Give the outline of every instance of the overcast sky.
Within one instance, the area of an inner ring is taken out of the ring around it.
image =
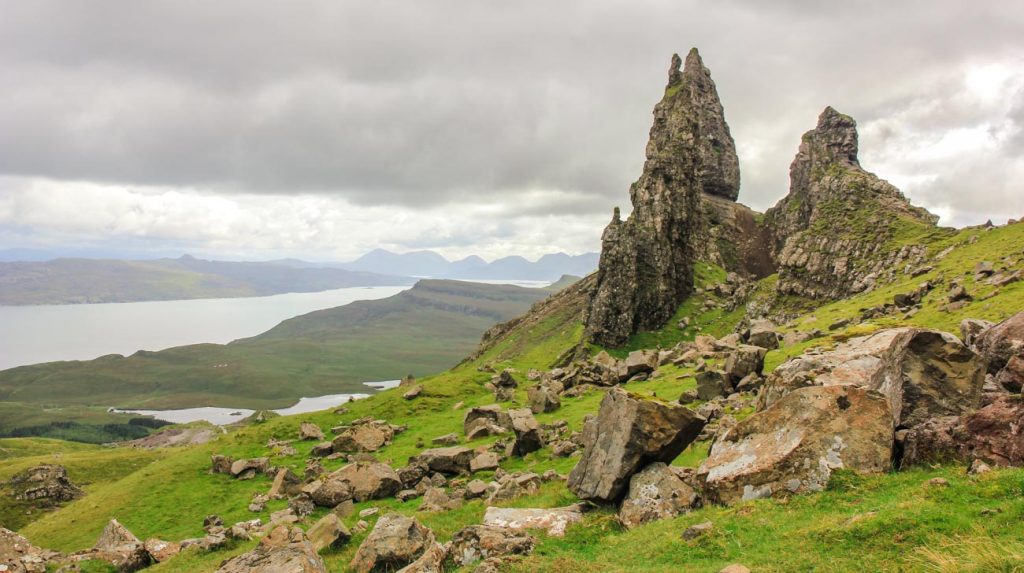
[[[941,224],[960,226],[1024,215],[1024,4],[1004,0],[850,1],[484,1],[114,1],[0,0],[0,247],[108,247],[256,259],[284,256],[344,260],[378,246],[393,250],[434,249],[450,257],[595,251],[614,205],[628,209],[628,184],[639,176],[653,105],[661,98],[671,54],[698,47],[717,84],[741,159],[740,201],[763,211],[788,192],[788,168],[803,133],[827,104],[855,117],[860,124],[862,165],[900,187],[915,202],[942,216]]]

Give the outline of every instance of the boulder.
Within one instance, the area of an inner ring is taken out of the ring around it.
[[[458,435],[454,433],[449,433],[432,439],[432,443],[437,445],[450,446],[455,445],[459,443],[460,439]]]
[[[546,413],[554,411],[561,407],[560,399],[557,391],[549,385],[545,384],[538,384],[527,389],[527,396],[531,411],[535,414]]]
[[[403,394],[403,398],[406,400],[412,400],[419,397],[423,391],[423,387],[420,385],[415,385]]]
[[[651,350],[636,350],[629,353],[626,359],[620,363],[619,380],[620,383],[625,382],[637,375],[653,372],[657,368],[659,360],[657,351]]]
[[[979,336],[994,325],[992,322],[978,319],[966,318],[961,321],[960,325],[961,337],[965,344],[973,348],[976,344]]]
[[[217,573],[327,573],[326,566],[313,545],[305,536],[300,528],[279,525],[260,541],[254,549],[226,561],[217,569]]]
[[[697,384],[697,395],[700,400],[712,400],[716,398],[726,396],[732,392],[732,388],[723,372],[712,370],[707,370],[697,374],[696,378]]]
[[[264,456],[259,458],[235,460],[230,467],[229,473],[237,479],[249,479],[253,477],[257,474],[265,473],[269,468],[269,459]]]
[[[1008,391],[1019,393],[1024,387],[1024,355],[1012,356],[1004,367],[995,376],[995,382]]]
[[[319,426],[311,422],[303,422],[300,424],[299,435],[299,439],[302,440],[319,441],[324,440],[325,435]]]
[[[759,396],[759,409],[764,409],[794,389],[806,386],[853,385],[881,392],[889,402],[895,428],[911,427],[935,416],[956,415],[979,407],[984,380],[984,369],[977,355],[952,334],[931,330],[907,327],[884,330],[839,344],[834,350],[823,352],[810,352],[781,364],[769,375]]]
[[[510,555],[526,555],[532,552],[537,542],[536,538],[518,531],[505,528],[485,525],[472,525],[457,531],[452,538],[449,553],[456,565],[464,567],[485,559]]]
[[[764,320],[753,320],[746,338],[747,344],[769,350],[779,348],[779,334],[775,331],[775,327],[771,322]]]
[[[314,480],[302,486],[301,492],[308,496],[315,505],[322,507],[334,507],[343,502],[353,498],[353,486],[349,481],[333,475],[329,475],[322,478]]]
[[[0,565],[8,566],[11,573],[45,573],[47,569],[47,564],[61,557],[59,553],[39,548],[31,544],[26,538],[15,532],[0,526]]]
[[[144,548],[154,562],[161,563],[177,555],[181,549],[180,544],[178,543],[152,538],[145,541]]]
[[[724,367],[725,379],[729,385],[735,388],[742,379],[752,374],[759,376],[763,373],[764,359],[767,352],[766,348],[749,345],[739,345],[735,351],[730,352],[726,359]]]
[[[468,439],[473,439],[484,436],[501,434],[511,430],[512,424],[510,416],[497,404],[471,408],[465,413],[463,425],[464,432]]]
[[[360,502],[373,499],[379,499],[392,496],[402,488],[402,484],[398,475],[391,466],[377,462],[356,462],[347,465],[330,474],[328,480],[339,480],[347,482],[351,487],[353,501]]]
[[[233,459],[227,456],[216,454],[211,454],[211,473],[216,473],[231,474],[231,467],[233,463]]]
[[[378,420],[359,424],[355,424],[347,428],[332,440],[332,447],[335,452],[374,452],[385,446],[390,444],[394,436],[394,428],[388,423]]]
[[[333,512],[329,512],[312,526],[307,532],[307,536],[315,551],[318,552],[329,547],[338,547],[345,544],[351,537],[351,534],[342,522],[338,515]]]
[[[901,467],[907,467],[916,464],[957,460],[964,462],[979,460],[994,466],[1024,466],[1024,400],[1021,396],[1001,395],[991,403],[976,411],[962,416],[937,417],[908,430],[903,437]]]
[[[893,427],[890,405],[885,397],[875,391],[853,386],[827,386],[796,389],[767,408],[738,423],[713,443],[709,456],[698,469],[698,479],[705,484],[705,495],[712,501],[729,504],[744,500],[823,490],[835,469],[848,469],[863,473],[877,473],[889,469],[892,455]]]
[[[484,514],[483,525],[490,526],[516,531],[522,531],[534,529],[544,529],[549,536],[560,537],[564,536],[567,526],[582,520],[582,514],[579,507],[575,506],[570,507],[541,509],[535,508],[512,508],[488,507]]]
[[[501,477],[498,482],[497,487],[493,489],[487,500],[488,505],[504,501],[508,501],[524,495],[537,493],[541,485],[541,478],[536,473],[530,472],[518,472],[514,474],[509,474]]]
[[[431,531],[416,520],[396,513],[387,513],[378,520],[373,529],[360,546],[348,567],[356,573],[369,573],[377,568],[392,570],[401,568],[414,562],[436,543]]]
[[[109,562],[121,572],[131,572],[147,567],[150,563],[150,557],[143,543],[117,520],[112,518],[107,524],[90,552],[86,554],[98,559]]]
[[[515,435],[515,440],[513,444],[512,451],[513,455],[522,456],[542,448],[544,444],[541,434],[540,427],[532,412],[528,407],[521,409],[513,409],[508,412],[512,422],[512,428]]]
[[[977,338],[976,347],[986,365],[988,372],[997,376],[1009,363],[1013,357],[1024,358],[1024,310],[1014,315],[982,332]]]
[[[35,502],[36,506],[49,506],[79,498],[83,495],[82,490],[70,480],[64,467],[59,465],[51,464],[44,464],[29,468],[15,474],[4,484],[12,497],[18,500]]]
[[[584,447],[583,455],[568,477],[567,487],[582,499],[607,502],[617,501],[625,492],[632,475],[650,463],[658,461],[669,463],[679,455],[700,433],[706,421],[687,407],[638,396],[619,388],[611,388],[602,400],[598,415],[585,424],[582,438]]]
[[[496,470],[499,466],[499,459],[496,453],[490,452],[483,452],[476,455],[470,462],[470,472],[475,473],[481,471],[485,471]]]
[[[443,473],[449,475],[457,475],[470,472],[470,465],[475,455],[473,450],[462,446],[450,446],[452,447],[436,448],[425,450],[410,460],[410,465],[419,465],[427,468],[431,471]]]
[[[697,492],[683,481],[675,469],[662,462],[654,462],[632,476],[627,494],[620,508],[618,519],[626,528],[633,528],[656,520],[672,518],[688,511],[696,506],[698,502]]]

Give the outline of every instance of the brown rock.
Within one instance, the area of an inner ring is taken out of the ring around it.
[[[517,531],[499,527],[483,525],[473,525],[460,530],[453,535],[450,551],[456,565],[466,567],[485,559],[510,555],[526,555],[531,553],[537,541],[534,537]]]
[[[561,407],[561,402],[557,391],[551,386],[547,384],[538,384],[527,389],[527,396],[531,411],[535,414],[546,413],[554,411]]]
[[[158,563],[163,562],[177,555],[181,549],[178,543],[153,538],[145,541],[144,548],[154,562]]]
[[[390,512],[379,519],[371,532],[360,546],[349,566],[351,570],[357,573],[368,573],[378,568],[397,569],[412,563],[435,544],[434,534],[414,519]]]
[[[351,538],[351,534],[342,522],[337,514],[333,512],[329,512],[312,526],[307,532],[307,536],[315,551],[318,552],[328,547],[338,547],[345,544]]]
[[[563,537],[568,526],[582,520],[582,514],[577,506],[545,509],[527,508],[510,508],[488,507],[484,514],[483,525],[501,528],[513,531],[523,531],[533,529],[539,529],[546,530],[547,534],[554,537]]]
[[[391,443],[394,435],[394,428],[389,424],[382,421],[372,421],[364,423],[355,424],[346,429],[332,440],[333,451],[338,452],[374,452]]]
[[[397,473],[389,465],[377,462],[356,462],[347,465],[329,475],[328,482],[336,480],[347,482],[351,487],[352,499],[357,502],[383,498],[392,496],[402,488],[402,484]]]
[[[319,441],[325,438],[324,432],[315,424],[311,422],[304,422],[300,423],[299,438],[301,440]]]
[[[470,465],[475,455],[472,449],[461,446],[442,447],[425,450],[410,460],[410,465],[418,465],[427,468],[431,471],[452,475],[457,475],[463,473],[469,473],[471,469]]]
[[[522,456],[542,448],[544,444],[539,425],[529,408],[510,410],[508,413],[512,421],[512,429],[516,436],[512,449],[513,455]]]
[[[217,569],[217,573],[327,573],[327,568],[312,544],[308,541],[300,528],[280,525],[272,530],[254,549],[226,561]]]

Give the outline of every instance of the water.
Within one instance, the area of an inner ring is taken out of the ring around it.
[[[283,320],[316,310],[341,306],[355,301],[385,298],[408,288],[401,286],[378,286],[345,288],[314,293],[293,293],[261,297],[67,305],[0,306],[0,370],[23,365],[62,360],[87,360],[110,354],[129,355],[139,350],[159,350],[175,346],[200,343],[225,343],[264,332]]]
[[[198,407],[192,408],[165,410],[127,410],[111,409],[112,412],[137,414],[175,423],[186,423],[204,420],[217,425],[231,424],[251,415],[256,411],[249,409],[223,408],[218,407]],[[369,394],[361,393],[354,394],[338,394],[315,397],[303,397],[295,405],[274,411],[283,415],[291,415],[324,410],[344,404],[353,399],[365,398]],[[399,379],[389,381],[363,383],[377,391],[395,387],[399,384]]]

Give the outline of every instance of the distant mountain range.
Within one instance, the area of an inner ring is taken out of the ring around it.
[[[556,280],[563,275],[587,276],[597,268],[599,253],[589,253],[573,256],[562,253],[548,254],[533,262],[519,256],[504,257],[489,263],[476,255],[452,262],[434,251],[418,251],[399,254],[376,248],[353,262],[338,265],[346,269],[377,273],[410,275],[420,277],[489,280],[516,279],[521,280]]]

